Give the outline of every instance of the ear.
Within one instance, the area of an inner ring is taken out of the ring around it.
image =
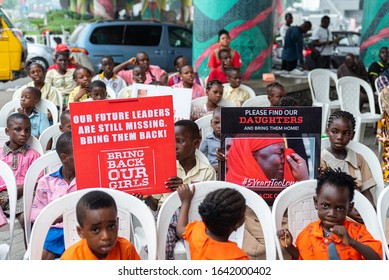
[[[348,213],[349,211],[349,213],[353,210],[354,206],[354,202],[350,202],[349,205]]]
[[[61,132],[64,132],[63,129],[64,131],[64,128],[61,124],[59,127],[59,128]]]
[[[83,231],[82,227],[78,225],[77,228],[77,232],[81,239],[84,238]]]
[[[314,204],[316,211],[318,208],[318,200],[316,194],[315,196],[313,196]]]
[[[59,157],[61,161],[61,162],[66,161],[67,157],[68,156],[64,153],[61,153],[59,156]]]
[[[6,135],[10,136],[9,135],[9,129],[10,128],[6,127],[5,130]]]
[[[325,131],[325,133],[328,137],[329,135],[329,131],[328,126]]]
[[[197,140],[194,140],[193,144],[194,142],[194,148],[197,149],[199,148],[200,143],[200,139],[195,139]]]
[[[270,102],[271,97],[271,94],[267,96],[267,97]]]

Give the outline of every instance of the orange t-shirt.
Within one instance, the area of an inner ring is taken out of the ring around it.
[[[230,241],[226,242],[222,242],[216,241],[210,238],[206,233],[206,227],[204,223],[199,221],[194,221],[186,226],[185,232],[182,234],[183,239],[187,240],[189,244],[191,259],[194,260],[248,260],[248,256],[243,250],[238,247],[236,243]]]
[[[364,258],[360,253],[350,246],[347,246],[343,244],[337,235],[333,234],[328,237],[324,237],[321,225],[321,221],[317,220],[309,224],[301,231],[296,240],[296,246],[299,252],[299,259],[308,260],[329,260],[328,251],[328,246],[329,242],[333,242],[341,260],[363,260]],[[370,247],[382,258],[383,254],[381,241],[374,239],[364,225],[347,220],[345,220],[344,225],[350,236],[350,237],[363,244]]]
[[[126,239],[122,237],[118,237],[115,245],[113,249],[107,256],[104,260],[140,260],[139,256],[131,242]],[[60,259],[63,260],[99,260],[92,252],[89,247],[85,238],[83,238],[78,242],[74,244],[65,250]]]
[[[219,58],[218,57],[218,51],[221,49],[219,48],[218,48],[211,52],[208,62],[208,67],[211,68],[216,68],[221,65],[221,62]],[[240,56],[240,55],[237,50],[230,49],[231,57],[231,66],[234,67],[240,67],[242,66],[242,62]]]

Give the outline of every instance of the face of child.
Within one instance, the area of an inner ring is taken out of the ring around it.
[[[231,66],[231,54],[229,52],[225,52],[223,53],[222,53],[220,57],[221,65],[225,68],[227,68]]]
[[[188,65],[181,68],[180,76],[183,82],[188,84],[193,85],[194,81],[194,72],[192,67]]]
[[[284,151],[285,147],[283,142],[279,143],[272,144],[257,151],[253,152],[253,155],[257,162],[268,179],[275,179],[279,181],[283,180],[284,176]]]
[[[114,62],[109,58],[103,58],[101,62],[101,67],[105,75],[110,76],[113,74],[114,64]]]
[[[274,87],[271,92],[271,94],[272,95],[268,96],[269,103],[270,101],[271,106],[278,106],[279,101],[282,97],[286,96],[286,92],[285,92],[284,88],[280,87]]]
[[[219,45],[223,48],[228,48],[230,44],[230,37],[226,34],[222,34],[219,39]]]
[[[346,149],[345,148],[352,139],[354,135],[354,130],[353,132],[351,121],[348,120],[344,118],[334,119],[333,121],[326,129],[326,134],[329,138],[331,149],[335,151],[343,151]]]
[[[211,121],[211,126],[216,137],[219,138],[220,138],[221,133],[220,130],[220,112],[215,112]]]
[[[107,98],[107,94],[106,90],[102,87],[93,87],[90,92],[90,95],[93,100],[103,100]]]
[[[388,49],[386,48],[382,48],[380,51],[379,56],[380,60],[384,61],[384,62],[388,61]]]
[[[147,55],[143,53],[140,53],[136,55],[138,65],[142,65],[144,68],[146,72],[147,70],[148,72],[150,63],[149,59],[148,55]]]
[[[88,88],[91,82],[91,78],[92,78],[89,72],[85,69],[79,69],[77,72],[75,82],[76,80],[77,85],[78,85],[82,88]]]
[[[216,85],[212,85],[210,89],[206,91],[207,97],[208,95],[208,100],[212,103],[216,105],[217,104],[221,101],[223,94],[223,86],[218,84],[214,84]]]
[[[241,84],[241,75],[240,71],[230,71],[227,76],[227,80],[228,80],[231,87],[234,88],[238,88]]]
[[[65,118],[67,119],[62,120],[60,126],[60,131],[64,133],[67,132],[71,131],[71,123],[70,118]]]
[[[36,83],[43,83],[45,79],[45,73],[41,66],[35,65],[34,65],[30,67],[29,74],[30,78]]]
[[[22,91],[22,92],[20,100],[20,104],[23,109],[30,108],[34,108],[39,101],[39,100],[33,92],[28,89],[26,89]]]
[[[81,238],[85,238],[90,249],[97,258],[103,259],[111,252],[115,245],[117,240],[118,233],[118,229],[117,212],[113,206],[109,208],[105,208],[93,210],[86,210],[83,227],[78,226],[77,231]]]
[[[58,70],[62,71],[66,71],[66,69],[69,63],[69,58],[63,55],[59,55],[55,61],[56,65],[57,63],[58,69]]]
[[[195,157],[195,150],[199,145],[199,140],[196,140],[192,139],[192,137],[190,133],[185,127],[181,126],[175,126],[175,130],[176,150],[176,159],[181,162],[182,161],[190,159],[194,157]]]
[[[353,204],[349,200],[349,190],[346,188],[340,188],[326,182],[322,187],[320,192],[317,197],[315,195],[314,200],[315,207],[318,212],[318,216],[322,223],[323,227],[328,230],[337,225],[342,225],[346,217],[348,212],[352,210]]]
[[[188,64],[187,59],[184,57],[180,57],[182,58],[177,59],[175,67],[178,71],[180,67],[186,64]]]
[[[25,145],[31,134],[31,125],[29,121],[24,119],[14,119],[14,120],[10,122],[10,124],[5,130],[6,134],[9,136],[10,142],[10,148],[14,150],[19,148]]]
[[[144,84],[144,83],[146,79],[146,75],[144,70],[139,68],[134,68],[133,71],[133,80],[135,83],[139,83]]]

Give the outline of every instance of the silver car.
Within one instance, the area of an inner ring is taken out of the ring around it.
[[[45,69],[48,69],[48,67],[54,64],[54,58],[53,58],[55,50],[51,47],[41,44],[39,44],[27,42],[27,54],[26,63],[27,65],[33,62],[39,63],[41,65],[45,67]]]

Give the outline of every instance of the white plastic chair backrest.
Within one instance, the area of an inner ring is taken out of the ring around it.
[[[330,91],[331,79],[336,87],[337,79],[337,74],[327,69],[323,69],[319,68],[313,70],[308,73],[308,81],[312,98],[313,104],[316,102],[323,103],[327,103],[327,104],[331,102],[330,97]]]
[[[7,248],[8,250],[6,254],[2,254],[3,259],[11,259],[14,231],[14,227],[16,219],[16,214],[17,192],[17,186],[15,176],[11,168],[8,164],[3,161],[0,161],[0,176],[5,183],[7,190],[9,198],[9,217],[7,219],[9,226],[9,242],[8,246],[2,246],[3,249]]]
[[[206,136],[210,134],[209,133],[213,132],[212,125],[211,127],[212,114],[208,114],[196,120],[195,122],[198,126],[201,132],[202,138],[203,139],[205,139]]]
[[[43,246],[48,230],[55,219],[63,214],[64,224],[65,248],[69,247],[69,234],[76,231],[75,224],[72,220],[75,213],[76,204],[83,195],[94,190],[98,190],[106,192],[114,198],[118,209],[119,225],[119,235],[128,239],[130,237],[122,235],[122,232],[126,233],[130,230],[124,227],[129,225],[132,215],[136,217],[144,230],[147,242],[148,256],[148,260],[155,260],[157,255],[157,240],[155,220],[151,211],[145,203],[134,196],[118,190],[105,188],[88,188],[70,193],[54,201],[45,207],[38,216],[31,232],[29,247],[30,256],[29,259],[34,260],[41,260]]]
[[[17,111],[18,108],[20,108],[20,100],[16,99],[17,100],[12,100],[8,102],[1,108],[0,113],[0,126],[6,127],[6,121],[9,115]],[[50,101],[45,99],[41,99],[37,105],[37,109],[42,112],[46,114],[49,110],[50,111],[52,115],[53,123],[57,123],[59,120],[59,115],[58,110],[56,106],[53,102]]]
[[[242,105],[242,107],[267,107],[271,106],[270,101],[269,103],[268,96],[266,95],[259,95],[254,97],[253,97],[245,101]]]
[[[191,103],[192,106],[201,106],[207,103],[208,97],[206,96],[201,96],[203,97],[199,97],[192,100]],[[218,106],[223,107],[235,107],[235,105],[231,102],[225,99],[222,99],[218,104]]]
[[[328,103],[316,103],[315,106],[321,106],[322,108],[322,122],[321,133],[324,134],[325,134],[327,126],[328,120],[330,113],[330,107]]]
[[[221,188],[233,188],[240,192],[246,198],[246,205],[250,207],[257,216],[260,222],[264,236],[266,252],[266,259],[273,260],[276,258],[276,253],[274,237],[272,230],[270,209],[266,202],[257,194],[248,189],[229,182],[219,181],[205,181],[205,182],[194,183],[196,189],[189,212],[189,222],[196,220],[201,220],[200,216],[198,213],[198,207],[208,193]],[[157,228],[158,260],[164,260],[165,258],[166,239],[169,223],[175,211],[181,206],[181,202],[176,191],[165,200],[160,209],[157,220]],[[241,247],[243,242],[244,225],[235,232],[229,237]],[[186,245],[188,258],[189,259],[190,254],[188,245],[187,247]]]
[[[250,97],[251,98],[256,96],[256,94],[254,90],[250,87],[246,85],[242,84],[241,83],[240,88],[247,91]],[[231,85],[228,83],[224,83],[223,86],[225,88],[229,87]]]
[[[39,140],[44,151],[45,153],[49,150],[46,150],[48,142],[52,139],[52,143],[51,150],[53,150],[55,148],[57,140],[62,133],[60,130],[60,123],[55,123],[57,124],[54,124],[45,129],[41,134],[39,138]]]
[[[40,153],[42,155],[44,152],[41,144],[37,138],[35,136],[31,135],[29,139],[27,140],[27,144],[33,149]],[[0,146],[2,146],[6,143],[5,142],[9,141],[9,137],[6,133],[5,131],[5,127],[0,127]]]
[[[132,93],[132,85],[128,85],[130,86],[125,87],[121,90],[120,91],[118,95],[118,98],[130,98]]]
[[[111,99],[116,99],[117,97],[115,92],[111,87],[107,86],[106,88],[107,96],[108,97]]]
[[[30,220],[31,210],[33,202],[35,188],[38,180],[39,175],[40,175],[42,171],[45,175],[57,171],[62,164],[60,160],[56,151],[50,151],[37,159],[31,164],[26,173],[24,184],[23,193],[23,203],[25,220],[24,222],[25,230],[24,230],[27,243],[29,242],[31,231],[31,224]]]
[[[354,140],[351,140],[347,146],[350,150],[351,149],[357,153],[361,154],[367,163],[369,167],[373,177],[377,185],[371,191],[374,198],[375,203],[377,203],[378,198],[380,194],[385,188],[383,177],[382,169],[380,161],[374,151],[372,151],[369,147],[364,144]],[[329,138],[321,138],[321,148],[323,149],[330,146]]]
[[[295,183],[282,191],[275,199],[272,210],[272,218],[274,237],[276,244],[278,256],[282,261],[283,257],[280,243],[276,235],[277,230],[282,229],[282,221],[286,210],[287,210],[288,224],[288,228],[295,240],[302,229],[311,222],[318,219],[317,212],[314,207],[313,197],[316,193],[317,180],[307,180]],[[382,240],[380,229],[378,224],[377,215],[371,203],[359,192],[355,190],[354,197],[354,206],[361,216],[367,229],[375,239]]]
[[[355,117],[359,117],[364,118],[359,108],[360,100],[360,88],[362,87],[366,92],[368,97],[369,103],[369,109],[372,114],[378,113],[380,112],[375,112],[375,107],[374,96],[372,88],[367,82],[359,78],[355,77],[347,76],[348,77],[343,77],[338,80],[337,85],[337,89],[342,110],[352,113]]]
[[[389,259],[389,251],[387,239],[387,221],[388,217],[389,201],[389,188],[385,188],[380,194],[378,198],[377,205],[377,213],[379,226],[381,234],[383,237],[383,246],[386,257],[386,259]]]
[[[379,95],[379,93],[380,93],[378,84],[379,80],[379,76],[375,79],[374,83],[376,91],[376,94]]]

